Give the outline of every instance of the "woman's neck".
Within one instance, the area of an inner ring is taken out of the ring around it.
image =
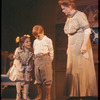
[[[76,9],[72,9],[70,12],[70,17],[76,10]]]

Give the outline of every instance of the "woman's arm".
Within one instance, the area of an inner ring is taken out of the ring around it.
[[[80,28],[82,28],[84,32],[83,35],[84,33],[84,37],[82,45],[80,51],[82,52],[80,53],[85,53],[87,50],[87,44],[90,38],[91,31],[90,27],[86,14],[82,12],[79,12],[77,19],[77,20],[79,24]]]
[[[85,53],[87,50],[87,44],[90,38],[91,30],[90,28],[89,28],[85,30],[84,33],[84,38],[83,43],[81,49],[81,53]]]

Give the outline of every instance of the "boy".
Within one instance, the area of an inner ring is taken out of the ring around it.
[[[42,100],[42,87],[40,86],[45,85],[46,89],[46,99],[44,100],[51,100],[50,91],[51,91],[52,79],[52,63],[54,56],[54,51],[53,47],[52,40],[45,35],[44,34],[44,30],[42,26],[40,25],[35,25],[32,30],[32,33],[35,38],[36,38],[33,43],[34,54],[35,56],[34,62],[35,66],[35,80],[34,84],[38,85],[37,86],[38,96],[33,100]]]

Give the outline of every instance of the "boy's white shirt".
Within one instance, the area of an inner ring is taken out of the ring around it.
[[[35,39],[33,43],[34,55],[43,54],[49,53],[51,60],[53,60],[54,56],[54,51],[53,47],[52,40],[45,35],[44,36],[42,39],[43,40]]]

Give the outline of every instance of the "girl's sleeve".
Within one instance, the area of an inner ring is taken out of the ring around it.
[[[22,64],[20,60],[19,52],[19,48],[18,47],[15,51],[14,56],[14,63],[13,63],[16,68],[20,71],[23,71],[24,69],[22,66]]]
[[[14,56],[14,59],[20,59],[19,54],[19,49],[17,47],[15,51],[13,58]]]

